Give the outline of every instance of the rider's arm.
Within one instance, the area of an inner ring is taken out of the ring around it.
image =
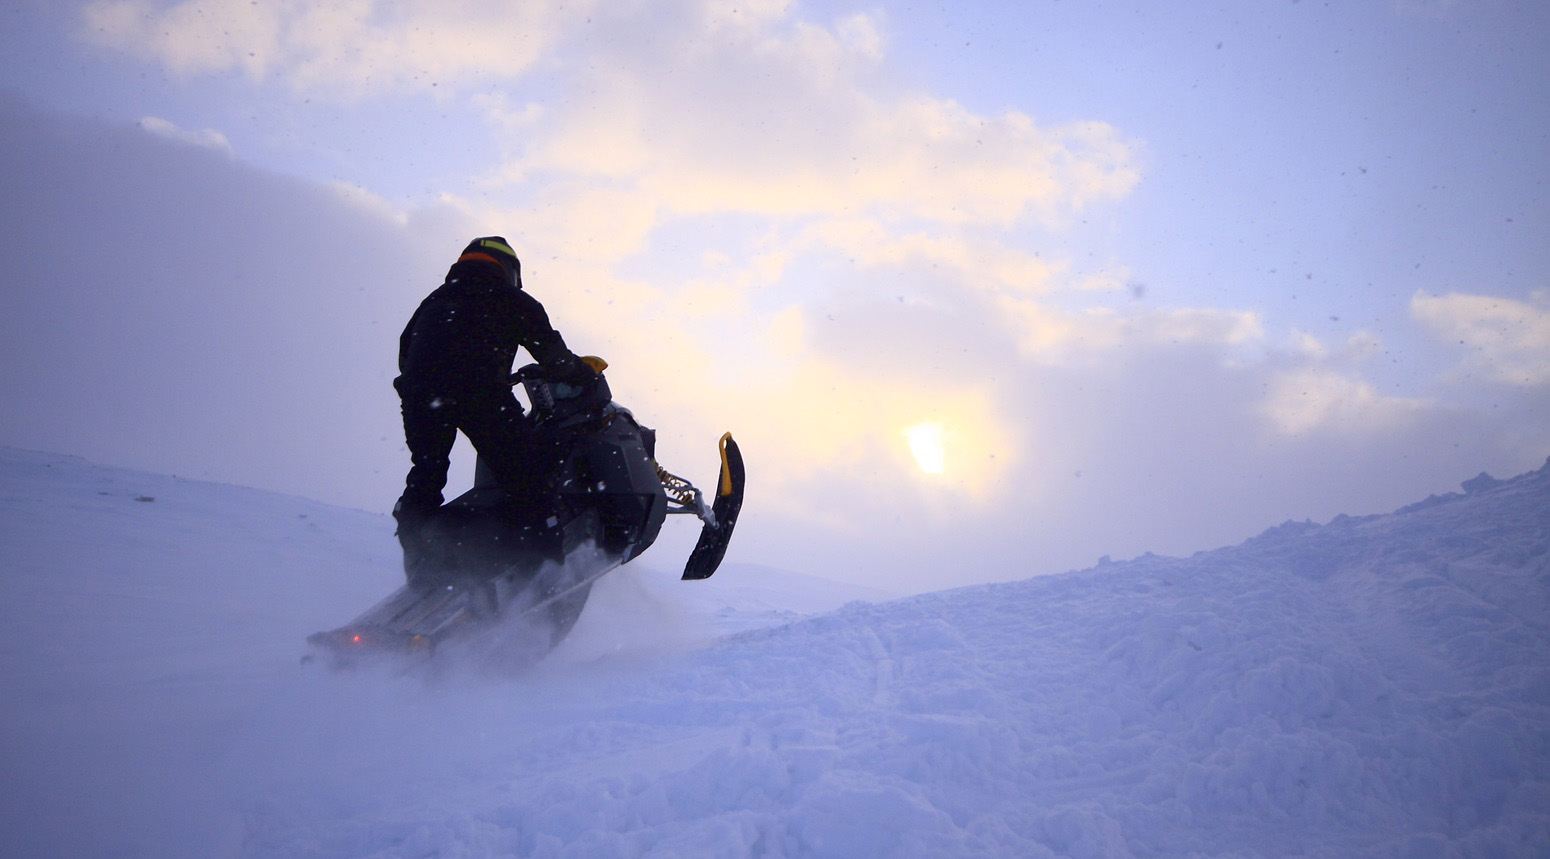
[[[534,357],[540,363],[557,378],[569,378],[592,373],[591,369],[567,347],[561,334],[551,325],[546,312],[540,303],[527,292],[522,291],[515,294],[520,318],[518,336],[521,343]]]

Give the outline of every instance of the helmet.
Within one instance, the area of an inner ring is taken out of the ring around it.
[[[520,262],[515,252],[502,236],[489,236],[474,239],[463,251],[457,263],[472,261],[492,263],[501,267],[514,287],[521,289]]]

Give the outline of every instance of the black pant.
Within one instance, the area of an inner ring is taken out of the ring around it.
[[[406,478],[406,488],[394,513],[400,521],[424,519],[441,507],[455,436],[460,429],[495,475],[502,488],[520,502],[536,501],[548,469],[535,436],[524,417],[521,405],[508,389],[498,394],[470,397],[401,394],[401,405],[406,441],[411,457],[411,467]]]

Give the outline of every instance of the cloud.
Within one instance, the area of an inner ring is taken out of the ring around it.
[[[803,232],[802,237],[811,246],[826,248],[842,254],[860,268],[933,269],[946,272],[973,288],[1016,294],[1047,292],[1055,288],[1057,276],[1065,274],[1069,268],[1065,263],[1049,261],[1038,255],[994,239],[961,232],[939,233],[925,231],[899,232],[876,218],[830,217],[817,222]]]
[[[1239,347],[1257,343],[1264,338],[1263,320],[1253,311],[1206,308],[1129,308],[1122,311],[1104,307],[1090,307],[1074,311],[1015,296],[1003,296],[997,302],[1003,321],[1015,331],[1020,352],[1028,359],[1047,364],[1084,364],[1103,359],[1109,352],[1152,346],[1197,346]]]
[[[757,7],[684,3],[649,11],[622,6],[600,10],[579,62],[567,54],[553,57],[568,79],[566,90],[587,95],[542,104],[543,124],[523,123],[519,150],[506,170],[515,181],[540,181],[557,176],[623,183],[638,189],[674,213],[740,212],[782,217],[855,215],[956,224],[1007,226],[1028,218],[1057,225],[1095,202],[1122,197],[1139,181],[1130,142],[1104,122],[1086,121],[1045,128],[1015,109],[987,116],[928,93],[895,90],[880,67],[887,55],[882,23],[874,16],[852,15],[826,25],[799,18],[783,3]],[[492,125],[510,129],[513,115],[533,117],[534,107],[515,110],[499,102],[490,105]]]
[[[675,103],[642,81],[621,79],[601,82],[608,89],[562,116],[508,170],[513,176],[578,175],[632,183],[677,213],[735,212],[787,217],[864,213],[894,221],[917,219],[936,224],[1008,226],[1028,218],[1057,227],[1094,202],[1122,197],[1139,181],[1128,146],[1111,126],[1094,122],[1044,129],[1019,112],[980,116],[950,101],[920,95],[885,101],[857,92],[795,93],[784,91],[752,105],[737,99]],[[683,97],[686,90],[669,87],[661,92]]]
[[[147,116],[141,119],[139,124],[142,129],[165,138],[226,153],[232,155],[232,148],[226,136],[217,130],[207,128],[196,131],[185,130],[165,119]]]
[[[339,199],[369,215],[402,226],[408,226],[410,219],[410,214],[386,199],[359,185],[341,182],[332,182],[327,184]]]
[[[1462,372],[1507,385],[1532,387],[1550,384],[1550,303],[1542,291],[1532,303],[1489,295],[1458,293],[1436,296],[1418,293],[1411,298],[1410,314],[1431,334],[1465,349]]]
[[[299,92],[348,99],[393,93],[426,92],[519,75],[538,59],[567,18],[584,17],[591,4],[583,0],[566,4],[493,2],[489,0],[351,0],[321,4],[307,0],[186,0],[170,3],[141,0],[98,0],[85,6],[79,33],[89,41],[157,62],[179,75],[238,72],[257,82],[277,78]]]
[[[1299,370],[1277,374],[1272,378],[1263,410],[1275,430],[1289,436],[1306,435],[1317,431],[1364,436],[1378,435],[1395,429],[1416,418],[1427,405],[1420,400],[1381,395],[1371,383],[1332,370],[1319,368]]]
[[[568,257],[600,272],[613,263],[648,246],[648,238],[659,225],[659,208],[656,201],[636,190],[604,183],[557,181],[537,189],[516,207],[444,194],[443,201],[465,213],[471,221],[502,225],[505,234],[518,244],[519,254],[533,247],[553,258]]]

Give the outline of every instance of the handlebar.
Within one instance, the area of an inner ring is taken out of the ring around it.
[[[522,367],[511,376],[512,383],[522,385],[531,404],[534,417],[540,421],[555,417],[567,418],[577,414],[600,411],[612,401],[611,391],[603,374],[595,370],[591,374],[560,378],[542,364],[532,363]],[[588,370],[597,366],[589,361]],[[598,363],[606,367],[599,359]]]

